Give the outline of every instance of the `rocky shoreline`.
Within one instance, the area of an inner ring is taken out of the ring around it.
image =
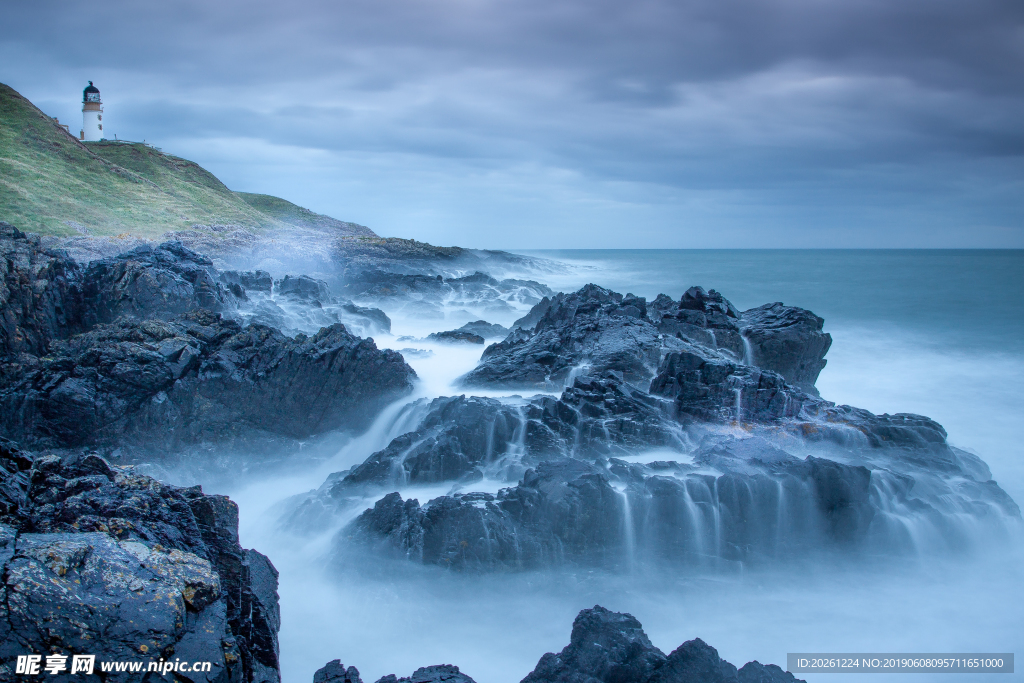
[[[351,468],[331,474],[318,489],[291,500],[279,523],[297,534],[340,526],[323,567],[397,561],[455,572],[510,572],[571,566],[629,574],[639,567],[677,571],[726,563],[753,567],[826,553],[901,557],[931,551],[963,553],[1020,520],[1020,511],[979,457],[949,445],[943,427],[923,415],[879,415],[824,400],[814,386],[833,340],[813,312],[775,302],[741,312],[722,293],[693,286],[677,298],[662,294],[651,301],[590,284],[575,292],[556,292],[534,280],[508,277],[519,257],[368,237],[333,243],[315,272],[261,270],[269,250],[231,255],[198,253],[179,240],[78,261],[52,243],[0,222],[0,562],[0,681],[13,680],[16,657],[29,653],[90,653],[106,659],[175,658],[215,662],[211,672],[178,680],[280,682],[278,576],[271,559],[238,543],[238,510],[231,499],[161,482],[131,465],[157,461],[201,468],[223,453],[241,454],[215,465],[230,474],[265,457],[298,464],[304,442],[330,434],[359,435],[417,390],[419,378],[405,358],[424,350],[379,348],[370,335],[389,335],[394,313],[437,324],[425,341],[461,349],[483,348],[479,363],[457,380],[470,394],[421,398],[405,408],[410,424]],[[653,646],[634,617],[596,607],[579,613],[567,648],[544,656],[524,681],[773,682],[796,680],[777,667],[753,662],[736,669],[698,638],[666,655]],[[455,666],[440,665],[377,682],[473,681]],[[358,671],[335,660],[316,673],[314,683],[361,683]],[[442,328],[446,310],[472,315],[460,329]],[[422,501],[402,491],[447,490]],[[188,245],[206,245],[210,235],[192,235]],[[505,325],[474,317],[491,313]]]
[[[558,653],[546,653],[540,660],[534,670],[522,679],[522,683],[708,683],[805,683],[774,664],[764,665],[756,661],[749,662],[739,668],[720,658],[716,650],[698,638],[685,642],[667,656],[650,642],[640,623],[630,614],[613,612],[598,605],[591,609],[582,610],[574,621],[569,645]],[[380,678],[375,683],[475,683],[474,679],[459,670],[458,666],[443,664],[419,668],[411,676],[399,678],[392,674]],[[347,668],[338,660],[332,660],[314,674],[313,683],[362,683],[358,669],[352,666]]]

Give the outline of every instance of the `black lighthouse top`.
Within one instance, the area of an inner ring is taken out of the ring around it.
[[[100,91],[94,86],[92,81],[89,81],[89,85],[83,90],[83,102],[100,102]]]

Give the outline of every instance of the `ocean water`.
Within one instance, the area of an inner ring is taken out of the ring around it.
[[[655,644],[668,652],[689,638],[701,637],[737,666],[751,659],[785,665],[786,652],[1024,652],[1024,547],[1019,534],[969,557],[924,557],[899,560],[865,557],[781,566],[768,570],[649,576],[566,570],[472,577],[429,568],[388,569],[369,558],[354,558],[363,570],[332,574],[322,569],[332,534],[345,520],[317,533],[297,534],[279,523],[290,497],[320,485],[328,473],[356,464],[416,422],[418,411],[409,401],[462,392],[453,382],[476,363],[480,348],[441,346],[398,339],[454,327],[477,315],[461,309],[436,322],[394,316],[393,334],[376,338],[379,347],[424,349],[434,354],[408,360],[422,377],[415,396],[391,406],[367,433],[348,439],[329,460],[219,486],[240,504],[242,543],[268,554],[280,571],[282,664],[285,683],[307,683],[315,670],[334,657],[359,668],[368,683],[389,672],[407,676],[420,665],[454,663],[480,683],[515,683],[533,669],[541,655],[566,646],[575,613],[595,604],[636,615]],[[822,316],[834,342],[818,384],[823,398],[880,412],[914,412],[932,416],[947,428],[951,443],[981,455],[996,479],[1018,502],[1024,501],[1024,452],[1021,427],[1024,404],[1024,251],[591,251],[530,252],[566,264],[564,270],[531,275],[559,290],[570,291],[588,282],[652,298],[661,291],[677,299],[691,284],[717,289],[742,309],[773,301],[805,307]],[[450,487],[402,491],[425,502]],[[928,680],[924,675],[872,676],[871,681]],[[806,675],[807,681],[858,680],[850,675]],[[489,321],[508,324],[524,310]],[[983,676],[957,675],[957,681],[988,680]]]

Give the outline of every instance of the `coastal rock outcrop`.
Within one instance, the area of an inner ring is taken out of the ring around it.
[[[717,650],[698,638],[685,642],[667,656],[651,643],[638,620],[628,613],[616,613],[597,605],[580,612],[574,621],[569,644],[558,653],[548,653],[542,656],[534,670],[523,679],[525,683],[805,683],[774,664],[763,665],[756,661],[749,662],[739,669],[719,656]],[[376,683],[473,683],[473,679],[460,672],[457,666],[439,665],[419,669],[407,678],[397,678],[393,675],[383,677]],[[313,683],[362,683],[357,670],[353,667],[346,668],[336,659],[315,672]]]
[[[476,683],[473,679],[466,675],[461,673],[458,666],[444,664],[425,667],[416,670],[411,676],[399,678],[392,673],[382,677],[375,683]],[[314,673],[313,683],[363,683],[358,670],[351,666],[347,668],[338,660],[333,660]]]
[[[481,345],[485,343],[485,338],[475,333],[459,329],[461,330],[452,330],[428,334],[427,340],[445,343],[468,344],[477,344]]]
[[[510,330],[504,326],[494,323],[489,323],[484,320],[479,320],[467,323],[458,329],[461,331],[468,332],[479,336],[485,339],[502,338],[506,337]]]
[[[819,374],[826,364],[825,356],[832,343],[832,337],[823,331],[823,319],[804,309],[788,306],[776,302],[745,311],[741,314],[739,322],[742,336],[747,344],[745,362],[778,373],[788,382],[806,392],[817,395],[814,385]]]
[[[652,644],[637,620],[631,614],[613,612],[598,605],[591,609],[582,610],[574,621],[569,644],[560,653],[546,653],[532,672],[523,679],[522,683],[616,683],[622,681],[643,683],[803,683],[774,664],[763,665],[756,661],[749,662],[739,669],[719,657],[717,650],[698,638],[684,643],[667,656]]]
[[[517,481],[528,468],[550,459],[565,458],[600,459],[652,448],[681,448],[683,435],[666,417],[670,404],[629,387],[612,374],[603,378],[579,377],[558,399],[541,395],[521,402],[479,397],[442,397],[432,400],[418,428],[394,439],[386,448],[369,456],[366,461],[340,476],[325,492],[329,497],[339,498],[398,485],[479,480],[483,478]]]
[[[217,272],[209,259],[186,248],[179,242],[166,242],[156,247],[145,245],[114,257],[93,261],[84,273],[82,289],[91,323],[107,323],[123,316],[132,316],[140,319],[173,317],[193,310],[223,311],[234,307],[234,296],[218,281]]]
[[[3,362],[0,395],[3,432],[32,446],[75,447],[86,445],[129,448],[135,446],[167,451],[199,443],[244,443],[266,438],[302,439],[327,430],[365,425],[387,402],[410,390],[415,374],[394,351],[379,351],[371,340],[356,338],[338,323],[310,337],[289,338],[274,329],[257,325],[243,326],[201,308],[168,321],[123,318],[63,342],[55,342],[46,358],[24,355]]]
[[[240,307],[274,286],[267,272],[219,273],[208,259],[173,242],[139,248],[80,267],[63,253],[43,248],[39,240],[3,223],[0,227],[0,264],[3,270],[0,364],[0,433],[34,448],[104,447],[108,450],[164,452],[205,444],[238,445],[300,439],[334,429],[364,427],[387,402],[410,390],[415,374],[396,352],[378,350],[371,340],[356,337],[337,321],[306,325],[315,334],[289,337],[269,326],[239,324]],[[295,301],[297,309],[321,310],[330,293],[323,282],[300,276],[278,281],[281,298]],[[377,326],[391,326],[383,312],[343,303],[348,315]]]
[[[621,295],[591,284],[574,293],[554,295],[545,305],[546,310],[530,331],[519,326],[504,340],[485,349],[479,365],[461,379],[466,387],[498,386],[516,388],[549,389],[565,385],[574,372],[598,375],[610,370],[620,372],[626,381],[645,386],[654,375],[665,345],[675,349],[678,340],[663,337],[646,317],[646,304],[643,298]]]
[[[226,497],[204,495],[201,489],[169,486],[124,467],[114,468],[96,454],[55,455],[26,453],[9,440],[0,440],[0,559],[4,581],[0,594],[0,674],[13,675],[17,655],[64,655],[69,670],[72,654],[96,655],[95,672],[110,681],[129,681],[141,675],[132,671],[102,671],[103,662],[141,662],[143,672],[156,661],[210,662],[209,669],[189,672],[189,680],[214,682],[279,683],[277,632],[280,626],[276,571],[266,556],[239,546],[237,506]]]
[[[8,223],[0,222],[0,356],[21,353],[41,355],[45,353],[50,341],[66,337],[85,328],[84,309],[80,284],[81,268],[62,251],[43,248],[38,236],[27,235]]]
[[[567,382],[578,372],[598,374],[610,369],[622,372],[625,379],[644,389],[659,372],[666,353],[683,352],[717,364],[749,365],[779,376],[779,384],[787,383],[815,396],[814,384],[832,339],[822,331],[823,320],[803,309],[772,304],[742,314],[718,292],[697,287],[689,288],[677,302],[664,294],[649,303],[642,297],[621,294],[590,284],[576,292],[542,299],[528,315],[515,322],[512,333],[504,340],[485,349],[480,365],[462,378],[466,386],[499,386],[553,389]]]

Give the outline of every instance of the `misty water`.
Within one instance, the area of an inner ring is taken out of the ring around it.
[[[413,429],[424,413],[424,398],[465,393],[452,383],[476,365],[482,347],[435,344],[421,338],[479,318],[507,325],[530,308],[522,303],[500,316],[462,305],[445,310],[445,319],[419,318],[414,309],[388,310],[393,320],[392,333],[374,335],[378,346],[401,350],[421,378],[415,394],[390,406],[364,435],[337,435],[309,444],[309,455],[268,471],[251,466],[245,476],[203,482],[208,492],[228,493],[239,505],[241,542],[268,555],[280,571],[282,672],[285,682],[309,682],[315,670],[334,657],[359,668],[365,681],[390,673],[406,676],[419,666],[451,662],[481,683],[509,683],[525,677],[544,653],[565,647],[575,613],[595,604],[636,615],[655,644],[667,653],[687,639],[701,637],[736,665],[753,659],[785,665],[786,652],[1014,652],[1024,643],[1024,549],[1018,529],[998,540],[983,538],[969,553],[810,558],[754,569],[738,563],[670,572],[649,570],[629,557],[618,572],[565,568],[546,571],[476,575],[383,561],[368,555],[329,570],[325,559],[336,531],[381,496],[370,497],[325,528],[301,534],[280,522],[295,497],[320,486],[328,475],[358,464],[400,434]],[[651,298],[662,292],[677,298],[691,284],[719,290],[742,310],[774,300],[810,309],[822,317],[834,341],[817,384],[824,398],[881,412],[917,412],[943,423],[952,444],[983,457],[1001,486],[1018,502],[1024,500],[1024,449],[1019,435],[1024,395],[1024,253],[969,251],[560,251],[534,254],[566,263],[568,268],[515,275],[539,280],[567,292],[589,282]],[[423,502],[454,490],[446,484],[399,490]],[[466,490],[493,491],[510,483],[484,480]],[[646,451],[629,456],[639,462],[663,457]],[[806,675],[807,680],[844,680],[842,675]],[[513,392],[473,392],[500,397]]]

